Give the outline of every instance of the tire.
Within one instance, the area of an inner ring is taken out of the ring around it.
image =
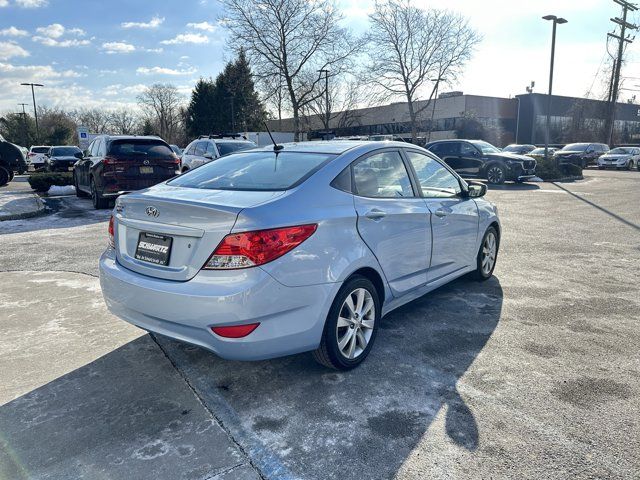
[[[473,274],[477,281],[485,281],[491,278],[496,265],[500,242],[499,235],[495,227],[491,226],[487,230],[484,235],[477,255],[477,269]],[[485,264],[485,260],[490,252],[486,251],[491,249],[491,238],[493,238],[493,259],[488,261],[489,263],[488,268]]]
[[[487,179],[490,184],[499,185],[504,183],[506,179],[506,171],[504,167],[499,164],[495,163],[491,164],[487,167],[486,174]]]
[[[95,182],[93,178],[91,178],[90,183],[91,197],[93,205],[95,209],[104,209],[108,207],[109,203],[108,199],[104,199],[95,188]]]
[[[9,183],[11,176],[9,172],[4,166],[0,166],[0,187],[5,185]]]
[[[338,370],[349,370],[361,364],[367,357],[375,341],[381,317],[381,307],[377,290],[371,281],[364,277],[357,275],[347,280],[336,295],[326,320],[320,345],[313,355],[317,362],[327,367]],[[359,295],[362,295],[360,311],[352,312],[348,305],[349,301],[357,309]],[[346,342],[341,349],[339,344],[341,340]]]
[[[604,170],[605,168],[606,167],[598,166],[599,171],[600,170]]]
[[[76,192],[76,196],[79,198],[86,198],[90,196],[85,192],[83,191],[79,188],[78,180],[74,171],[73,177],[74,181],[74,185]]]
[[[634,164],[633,160],[629,160],[627,167],[627,171],[628,170],[630,171],[634,169]]]

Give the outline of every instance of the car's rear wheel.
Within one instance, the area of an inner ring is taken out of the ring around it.
[[[634,168],[634,162],[633,160],[629,160],[627,167],[628,170],[633,170]]]
[[[476,278],[481,281],[485,281],[491,277],[495,268],[499,247],[499,236],[495,227],[491,226],[486,231],[479,249],[477,256],[477,269],[474,273]]]
[[[3,186],[9,183],[11,177],[9,172],[10,171],[5,168],[6,167],[0,166],[0,186]]]
[[[331,307],[326,321],[320,346],[314,353],[314,358],[320,363],[330,368],[341,370],[349,370],[363,362],[368,355],[374,343],[381,315],[381,310],[378,293],[372,282],[363,276],[354,276],[347,281],[339,291]]]
[[[506,179],[506,172],[504,167],[498,164],[491,164],[487,169],[487,180],[492,184],[503,184]]]
[[[108,199],[104,199],[96,189],[95,182],[92,177],[90,181],[90,186],[91,196],[92,202],[95,209],[103,209],[108,207],[109,203]]]
[[[76,196],[79,198],[86,198],[88,197],[87,193],[80,189],[79,186],[78,179],[74,171],[73,176],[74,181],[74,185],[76,192]]]

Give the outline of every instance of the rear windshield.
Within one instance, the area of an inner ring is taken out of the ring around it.
[[[170,147],[165,143],[160,140],[146,139],[125,139],[121,140],[114,140],[110,143],[108,155],[117,156],[138,156],[148,158],[159,158],[172,157],[174,154]]]
[[[256,147],[256,145],[252,142],[216,142],[216,145],[221,156],[238,151],[244,150]]]
[[[235,190],[254,190],[263,191],[286,190],[305,180],[325,163],[336,155],[311,153],[281,152],[277,154],[272,151],[255,152],[239,153],[218,159],[186,173],[168,182],[169,185],[204,189]]]
[[[81,152],[80,148],[74,147],[57,147],[52,149],[52,156],[73,156],[76,154]]]
[[[32,147],[31,152],[34,153],[46,153],[49,151],[49,147]]]

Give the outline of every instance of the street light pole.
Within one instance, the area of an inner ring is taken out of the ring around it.
[[[544,20],[553,21],[551,57],[550,66],[549,86],[547,108],[545,142],[545,159],[548,159],[548,152],[550,140],[550,122],[552,98],[552,92],[554,68],[555,53],[556,33],[557,25],[568,23],[566,19],[558,17],[554,15],[549,15],[542,17]]]
[[[36,144],[39,140],[39,129],[37,111],[36,104],[34,87],[42,87],[45,85],[34,83],[21,83],[22,86],[30,86],[32,91],[33,106],[34,110],[34,114],[36,130]]]

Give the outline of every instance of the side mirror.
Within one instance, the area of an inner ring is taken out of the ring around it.
[[[486,184],[478,182],[468,182],[468,189],[467,193],[469,198],[479,198],[485,196],[487,192],[487,188]]]
[[[75,157],[79,159],[82,159],[84,156],[85,155],[81,152],[78,152],[74,154],[74,158]]]

